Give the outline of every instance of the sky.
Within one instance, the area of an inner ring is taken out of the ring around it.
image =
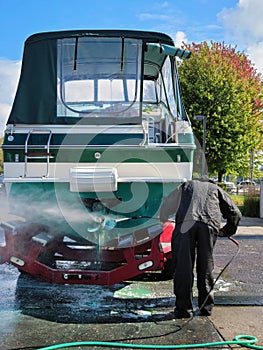
[[[32,34],[40,32],[79,29],[125,29],[157,31],[170,35],[179,47],[183,41],[187,43],[208,41],[212,40],[228,44],[247,54],[257,70],[263,73],[263,0],[130,0],[29,0],[0,0],[0,34],[1,38],[0,53],[0,137],[3,132],[6,121],[9,115],[15,94],[20,72],[24,41]]]

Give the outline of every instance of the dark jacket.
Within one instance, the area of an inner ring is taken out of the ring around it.
[[[187,221],[198,221],[208,225],[219,231],[222,219],[222,215],[227,222],[223,228],[226,236],[230,236],[236,233],[237,227],[241,217],[241,213],[233,201],[224,190],[215,184],[208,181],[191,180],[184,183],[177,189],[174,191],[165,199],[160,212],[160,221],[165,222],[171,214],[176,214],[176,223],[178,224]]]

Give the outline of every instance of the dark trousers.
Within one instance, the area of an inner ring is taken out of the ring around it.
[[[185,222],[182,224],[177,224],[173,233],[172,240],[172,250],[175,267],[174,282],[174,291],[176,298],[176,309],[183,312],[192,313],[193,309],[193,298],[192,291],[194,279],[194,272],[195,258],[196,260],[197,286],[198,290],[198,305],[200,309],[213,285],[213,276],[212,272],[214,268],[213,255],[213,250],[216,240],[216,230],[203,223],[193,221],[195,222]],[[211,293],[201,311],[202,314],[207,315],[211,314],[214,303],[213,293]]]

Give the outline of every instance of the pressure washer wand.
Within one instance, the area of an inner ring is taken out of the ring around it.
[[[240,250],[240,245],[238,241],[230,236],[228,236],[228,239],[232,241],[237,247],[237,251],[235,253],[225,266],[223,268],[218,275],[208,293],[204,301],[200,307],[199,310],[202,310],[203,306],[204,307],[207,300],[209,296],[213,290],[215,286],[215,285],[223,273],[236,257],[238,254]]]

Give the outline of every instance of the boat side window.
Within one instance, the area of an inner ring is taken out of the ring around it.
[[[177,114],[177,106],[175,96],[174,82],[173,75],[172,63],[171,59],[168,55],[163,65],[161,73],[162,73],[162,77],[163,81],[162,89],[161,100],[164,104],[171,112],[173,116],[173,118],[176,118]]]
[[[94,117],[107,116],[113,113],[121,117],[139,116],[139,100],[140,96],[141,58],[142,44],[141,40],[126,38],[92,37],[78,37],[76,38],[66,38],[58,41],[58,68],[57,117]]]
[[[169,100],[167,92],[169,88],[167,78],[168,74],[167,72],[164,79],[162,73],[159,66],[155,66],[152,62],[150,63],[145,63],[144,68],[145,72],[151,72],[151,76],[145,75],[143,83],[143,111],[149,114],[152,109],[156,117],[157,110],[159,110],[159,117],[163,116],[163,111],[166,110],[166,113],[171,114],[171,112],[169,109]],[[172,117],[175,118],[175,115]],[[171,81],[168,82],[171,83]]]
[[[146,67],[146,70],[152,72],[152,79],[145,79],[143,85],[144,85],[143,92],[143,103],[147,105],[147,110],[149,110],[149,104],[153,104],[152,108],[156,110],[157,106],[162,111],[166,110],[166,114],[170,114],[171,120],[175,120],[178,116],[178,112],[176,98],[175,88],[175,84],[173,76],[173,58],[167,56],[160,71],[156,68],[154,73],[154,66]]]

